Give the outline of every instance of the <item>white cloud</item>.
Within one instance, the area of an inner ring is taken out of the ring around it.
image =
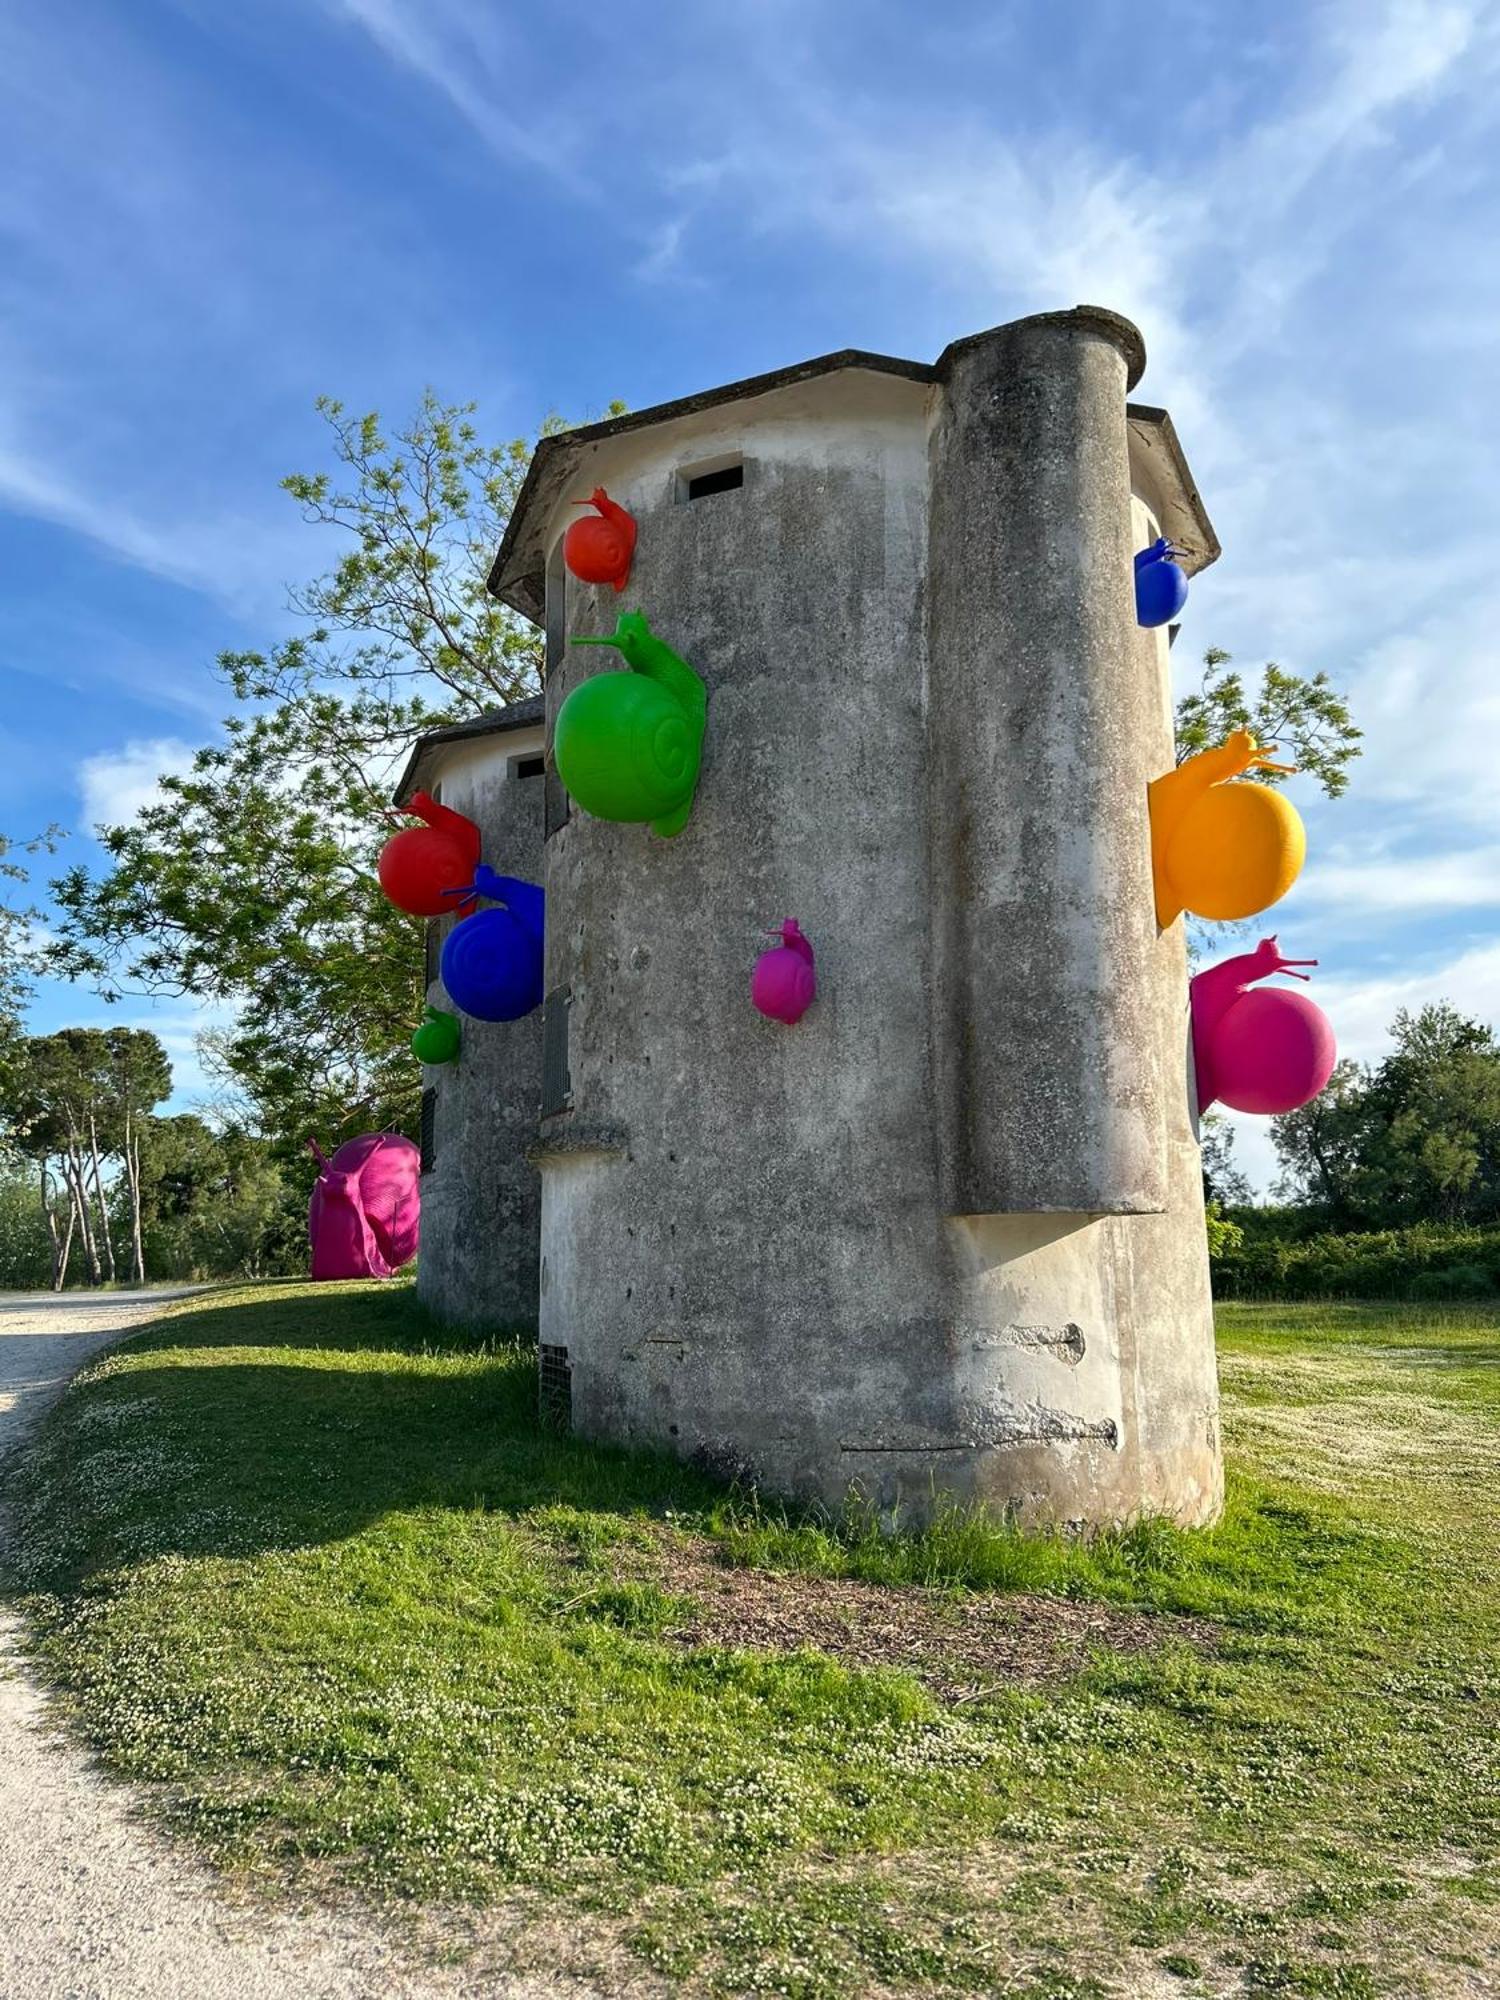
[[[134,819],[139,810],[159,798],[158,785],[161,775],[188,770],[197,747],[175,738],[129,741],[121,751],[99,753],[84,760],[76,771],[85,822],[90,825],[123,825]]]
[[[1366,923],[1372,913],[1437,913],[1446,911],[1500,908],[1500,845],[1487,845],[1467,850],[1403,856],[1376,853],[1364,860],[1320,860],[1300,885],[1299,916],[1307,909],[1321,913],[1327,907]]]
[[[409,70],[444,95],[487,146],[501,155],[527,162],[568,185],[576,195],[588,192],[571,162],[568,130],[546,106],[554,79],[532,78],[534,88],[519,87],[528,48],[516,38],[502,36],[496,15],[445,0],[427,0],[419,7],[396,0],[324,0],[336,16],[349,20],[371,38],[392,63]],[[518,101],[527,107],[524,119],[507,117],[503,105]]]

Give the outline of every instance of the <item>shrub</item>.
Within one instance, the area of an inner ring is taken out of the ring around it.
[[[1411,1282],[1408,1295],[1414,1300],[1432,1300],[1488,1297],[1494,1289],[1489,1271],[1474,1265],[1455,1265],[1446,1269],[1421,1272]]]
[[[1211,1249],[1215,1292],[1220,1297],[1303,1299],[1338,1298],[1453,1299],[1490,1297],[1500,1284],[1500,1229],[1422,1223],[1407,1229],[1340,1233],[1325,1230],[1304,1239],[1292,1234],[1264,1234],[1255,1226],[1245,1226],[1241,1245]]]

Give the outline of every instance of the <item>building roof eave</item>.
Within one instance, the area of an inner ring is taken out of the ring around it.
[[[546,550],[541,538],[584,453],[596,443],[847,370],[863,370],[931,385],[943,379],[956,356],[1010,328],[994,328],[952,342],[935,363],[929,364],[858,349],[846,349],[627,414],[543,437],[538,443],[487,579],[490,593],[536,625],[544,623]],[[1147,461],[1164,531],[1181,550],[1188,571],[1200,570],[1217,558],[1221,549],[1167,412],[1150,406],[1127,404],[1127,421]],[[1103,308],[1081,305],[1065,312],[1042,313],[1010,325],[1049,323],[1082,325],[1117,344],[1126,362],[1128,393],[1140,378],[1146,361],[1143,339],[1132,323]]]
[[[545,714],[544,697],[538,695],[501,708],[487,711],[475,717],[428,732],[415,741],[392,795],[395,805],[403,805],[413,792],[423,788],[420,782],[423,766],[433,752],[449,744],[469,739],[515,732],[530,727],[542,727]]]

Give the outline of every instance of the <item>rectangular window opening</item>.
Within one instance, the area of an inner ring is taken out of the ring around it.
[[[548,764],[545,773],[544,816],[544,839],[549,839],[570,821],[571,813],[571,799],[554,767]]]
[[[566,646],[567,620],[567,574],[563,558],[562,539],[560,535],[549,556],[545,573],[544,632],[544,678],[549,676],[562,659]]]
[[[510,760],[509,774],[514,779],[521,780],[545,777],[545,758],[540,754],[517,757]]]
[[[741,454],[730,458],[682,469],[677,476],[677,495],[679,502],[689,503],[717,494],[739,489],[744,485],[744,463]]]
[[[420,1163],[419,1170],[422,1174],[431,1173],[435,1164],[436,1087],[428,1087],[423,1090],[421,1098],[420,1145]]]

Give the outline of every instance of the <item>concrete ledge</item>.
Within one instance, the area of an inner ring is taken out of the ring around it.
[[[550,1162],[585,1157],[628,1157],[631,1136],[625,1128],[614,1125],[574,1125],[554,1134],[543,1132],[526,1151],[525,1157],[530,1164],[540,1167]]]

